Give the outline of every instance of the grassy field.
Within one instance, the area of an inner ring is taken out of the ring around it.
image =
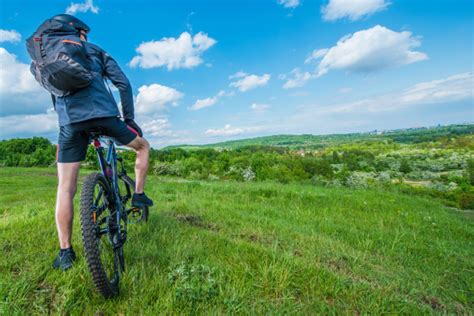
[[[56,181],[54,169],[14,168],[0,168],[0,314],[114,314],[213,313],[274,313],[278,314],[351,313],[442,313],[474,314],[474,217],[472,212],[446,208],[434,200],[374,189],[325,188],[306,185],[259,183],[173,181],[151,176],[147,190],[155,202],[148,224],[129,225],[129,238],[125,247],[127,270],[122,281],[120,297],[105,301],[95,291],[84,259],[78,215],[76,211],[73,244],[80,258],[74,268],[64,273],[51,269],[51,263],[57,251],[57,240],[53,215]]]

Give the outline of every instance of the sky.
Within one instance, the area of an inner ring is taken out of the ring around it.
[[[57,120],[49,94],[39,86],[29,72],[30,59],[26,51],[25,41],[44,20],[60,13],[71,13],[91,26],[89,41],[102,47],[116,60],[130,80],[134,95],[136,119],[154,148],[158,148],[173,144],[200,144],[276,134],[321,134],[359,132],[474,122],[473,31],[474,2],[470,0],[222,0],[127,1],[117,0],[38,1],[1,0],[0,5],[0,139],[43,136],[56,143],[58,131]],[[120,101],[117,89],[112,88],[116,101]]]

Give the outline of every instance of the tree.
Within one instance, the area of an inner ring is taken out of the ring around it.
[[[338,151],[333,151],[332,154],[332,163],[335,164],[339,164],[341,161],[338,153],[336,152]]]

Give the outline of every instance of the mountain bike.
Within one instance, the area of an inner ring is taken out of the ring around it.
[[[140,208],[134,208],[129,205],[135,188],[135,182],[128,176],[124,166],[122,157],[118,155],[114,141],[104,135],[102,131],[100,129],[89,132],[90,141],[94,145],[100,167],[100,171],[88,175],[83,182],[80,205],[81,213],[81,226],[86,259],[95,285],[99,292],[107,299],[118,295],[120,279],[125,269],[124,253],[123,249],[127,238],[127,224],[133,222],[147,222],[149,211],[148,207]],[[102,147],[102,142],[106,143],[106,147]]]

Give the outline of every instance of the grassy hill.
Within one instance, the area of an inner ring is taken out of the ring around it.
[[[78,215],[76,211],[73,244],[79,256],[76,266],[65,273],[53,270],[50,264],[58,249],[54,220],[56,177],[53,169],[25,168],[0,168],[0,314],[78,314],[93,315],[122,314],[126,315],[191,313],[204,314],[240,313],[315,314],[377,314],[393,312],[401,314],[474,314],[473,286],[474,282],[474,213],[447,208],[434,200],[399,193],[394,190],[358,189],[264,182],[194,181],[174,180],[151,176],[147,191],[156,202],[147,225],[130,225],[125,252],[127,268],[122,284],[120,297],[105,302],[95,291],[84,259]]]
[[[325,135],[277,135],[229,141],[203,145],[185,145],[169,146],[164,149],[180,148],[185,149],[212,148],[233,149],[249,146],[275,146],[288,147],[292,149],[316,149],[346,143],[361,141],[391,140],[401,143],[414,143],[438,140],[443,137],[451,137],[463,135],[470,135],[474,134],[474,124],[457,124],[455,125],[417,128],[409,129],[403,129],[388,131],[375,131],[368,133],[335,134]]]

